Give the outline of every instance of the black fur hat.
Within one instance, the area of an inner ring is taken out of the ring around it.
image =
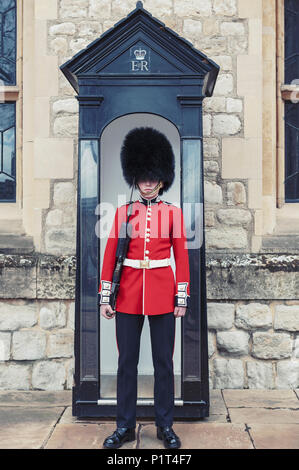
[[[164,185],[158,192],[161,194],[169,189],[173,182],[175,174],[175,160],[173,151],[170,143],[164,134],[150,127],[141,127],[132,129],[126,136],[121,147],[121,163],[124,178],[128,185],[133,186],[135,177],[135,188],[137,185],[138,181],[148,179],[154,181],[154,180],[163,181]]]

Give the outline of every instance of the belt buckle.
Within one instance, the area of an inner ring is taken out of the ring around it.
[[[149,260],[140,260],[140,268],[149,268]]]

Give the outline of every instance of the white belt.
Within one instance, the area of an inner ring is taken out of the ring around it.
[[[163,267],[168,266],[172,263],[170,263],[170,258],[160,259],[156,260],[150,259],[142,260],[125,258],[123,265],[132,267],[137,268],[145,268],[149,269],[159,267]]]

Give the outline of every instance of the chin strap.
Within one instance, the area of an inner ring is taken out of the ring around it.
[[[156,186],[151,192],[142,192],[138,184],[137,183],[138,189],[140,193],[143,197],[150,196],[151,196],[156,193],[156,191],[160,189],[162,186],[163,188],[163,183],[160,181]]]

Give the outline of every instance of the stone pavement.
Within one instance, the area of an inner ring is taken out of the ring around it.
[[[299,449],[299,390],[241,390],[227,389],[225,390],[211,390],[210,395],[211,410],[209,418],[196,421],[176,421],[173,427],[182,440],[182,449]],[[71,414],[71,391],[50,392],[36,391],[23,392],[17,391],[0,391],[0,449],[101,449],[103,440],[115,430],[115,421],[100,419],[78,419]],[[154,421],[138,420],[136,442],[124,444],[123,449],[164,449],[162,442],[156,439]]]

